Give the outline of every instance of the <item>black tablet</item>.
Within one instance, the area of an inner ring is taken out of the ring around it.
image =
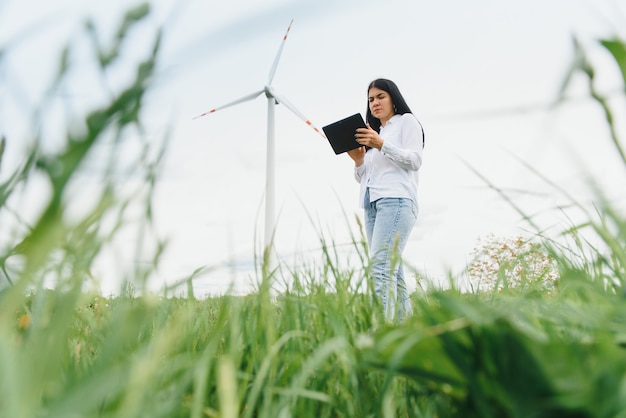
[[[339,154],[362,146],[356,141],[355,134],[357,128],[365,128],[366,125],[360,113],[357,113],[348,117],[328,125],[322,128],[335,154]]]

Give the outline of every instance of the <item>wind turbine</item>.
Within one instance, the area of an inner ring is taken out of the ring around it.
[[[226,108],[248,101],[252,100],[265,93],[268,105],[267,120],[266,172],[265,213],[265,252],[270,249],[275,227],[275,210],[274,206],[275,196],[275,105],[282,104],[316,131],[320,135],[325,138],[324,134],[316,127],[292,104],[283,96],[278,94],[272,86],[272,82],[284,47],[294,19],[292,19],[283,38],[280,46],[269,73],[268,81],[263,89],[247,95],[236,100],[205,112],[193,118],[196,119]]]

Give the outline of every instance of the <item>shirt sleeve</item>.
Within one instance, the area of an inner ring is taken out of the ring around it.
[[[365,171],[365,163],[364,163],[357,167],[355,165],[354,170],[354,177],[356,181],[360,183],[362,177]]]
[[[417,171],[421,167],[422,161],[422,154],[424,142],[423,131],[417,119],[411,114],[404,114],[410,117],[403,117],[403,123],[401,135],[401,146],[397,146],[385,140],[381,149],[382,154],[399,165],[406,170]]]

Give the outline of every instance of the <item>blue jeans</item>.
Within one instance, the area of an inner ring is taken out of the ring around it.
[[[370,255],[371,271],[374,281],[374,294],[381,301],[385,320],[389,322],[395,321],[400,322],[412,314],[412,308],[406,285],[401,257],[417,217],[417,207],[411,199],[403,198],[382,198],[370,203],[368,190],[365,197],[365,225]]]

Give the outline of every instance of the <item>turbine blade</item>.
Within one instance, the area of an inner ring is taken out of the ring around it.
[[[271,84],[275,74],[281,54],[288,36],[291,26],[293,22],[293,19],[292,19],[286,32],[284,36],[276,56],[270,71],[268,80],[268,84]]]
[[[220,106],[203,113],[192,118],[194,120],[214,112],[248,101],[252,100],[262,94],[266,90],[261,90],[245,96],[241,98],[226,104]]]
[[[265,87],[269,89],[269,92],[276,102],[282,104],[286,107],[293,113],[297,116],[324,138],[326,138],[322,130],[319,129],[303,114],[292,104],[286,99],[282,96],[276,94],[275,90],[270,87]]]

